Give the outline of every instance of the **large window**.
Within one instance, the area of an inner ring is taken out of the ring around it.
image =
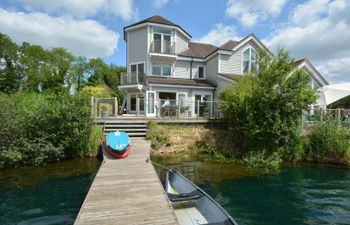
[[[257,55],[256,51],[252,48],[247,48],[243,53],[243,73],[251,73],[256,72],[257,64],[256,59],[257,61]]]
[[[172,50],[171,45],[172,47],[171,40],[171,31],[169,30],[160,29],[154,28],[153,35],[153,43],[154,41],[153,51],[157,53],[164,53],[168,54],[173,53]]]
[[[171,64],[167,63],[152,63],[152,75],[159,76],[171,76]]]

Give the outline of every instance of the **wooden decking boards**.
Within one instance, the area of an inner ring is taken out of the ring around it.
[[[75,222],[74,225],[97,224],[130,224],[134,225],[141,224],[145,225],[158,224],[177,224],[174,214],[165,194],[158,177],[151,163],[145,161],[149,157],[150,147],[150,143],[144,140],[132,140],[133,152],[125,159],[113,159],[109,157],[103,157],[105,158],[92,184]]]

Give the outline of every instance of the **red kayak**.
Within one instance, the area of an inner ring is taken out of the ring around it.
[[[107,152],[107,153],[116,158],[124,158],[128,156],[132,151],[132,149],[130,145],[124,150],[123,151],[119,151],[117,152],[113,150],[107,145],[107,141],[105,139],[104,143],[104,147]]]

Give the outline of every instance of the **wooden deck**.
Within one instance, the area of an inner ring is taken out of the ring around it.
[[[145,225],[158,224],[177,224],[173,211],[162,187],[158,177],[151,163],[145,161],[149,157],[150,147],[150,142],[143,140],[132,140],[133,152],[125,159],[113,159],[105,156],[100,168],[82,206],[75,222],[74,225],[99,224],[130,224],[134,225],[141,224]]]

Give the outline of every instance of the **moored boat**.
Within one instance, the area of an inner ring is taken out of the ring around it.
[[[237,225],[236,221],[212,198],[205,192],[200,188],[194,184],[185,177],[180,173],[173,169],[169,169],[167,173],[166,182],[166,192],[174,210],[176,216],[180,225],[196,224],[229,225]]]
[[[127,133],[123,132],[115,131],[117,132],[111,132],[106,135],[104,142],[104,148],[108,154],[116,158],[124,158],[128,156],[131,153],[132,149],[130,145],[130,139]]]

